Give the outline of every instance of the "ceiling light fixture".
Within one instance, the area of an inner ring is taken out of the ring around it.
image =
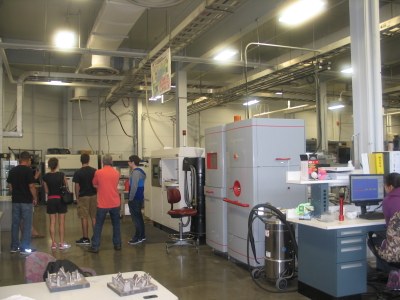
[[[328,108],[330,110],[336,110],[342,108],[346,107],[345,106],[343,101],[342,100],[342,93],[344,92],[343,90],[340,94],[339,99],[336,101],[330,102]]]
[[[326,6],[326,2],[321,0],[298,0],[298,1],[289,6],[280,14],[279,21],[286,24],[291,25],[298,25],[307,21],[324,11]]]
[[[282,91],[278,91],[274,93],[277,95],[283,95],[283,92]]]
[[[54,43],[56,47],[64,49],[73,48],[76,44],[76,39],[75,35],[72,31],[68,31],[64,30],[56,33],[54,40]]]
[[[215,56],[214,55],[214,60],[223,61],[227,61],[232,58],[232,57],[238,53],[238,51],[236,50],[230,49],[226,49],[222,51]]]
[[[163,95],[157,95],[159,96],[151,97],[150,96],[149,101],[156,101],[160,99],[161,99],[161,103],[163,103]]]
[[[343,69],[339,72],[346,74],[352,74],[353,72],[353,71],[352,67],[347,67]]]
[[[245,106],[249,106],[259,103],[259,100],[253,99],[255,100],[251,100],[242,104]]]

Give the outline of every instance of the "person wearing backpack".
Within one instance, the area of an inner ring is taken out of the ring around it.
[[[129,161],[128,163],[131,170],[129,184],[130,182],[129,191],[129,197],[128,204],[133,224],[135,225],[135,233],[130,241],[128,241],[128,244],[133,245],[139,244],[146,240],[144,222],[142,213],[142,209],[144,201],[144,188],[146,177],[145,172],[139,167],[140,159],[137,155],[133,155],[129,157]]]

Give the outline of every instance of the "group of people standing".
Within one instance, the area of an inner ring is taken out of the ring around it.
[[[103,167],[97,170],[89,165],[90,158],[89,154],[82,154],[80,158],[83,167],[76,171],[72,179],[75,184],[75,192],[77,203],[77,214],[81,221],[82,237],[76,241],[77,245],[89,245],[88,252],[99,253],[102,231],[107,213],[109,214],[113,228],[112,242],[116,251],[121,250],[120,210],[120,195],[118,189],[118,185],[120,178],[120,173],[112,167],[113,163],[111,155],[104,155],[102,159]],[[31,246],[31,237],[33,208],[37,203],[37,194],[35,184],[35,180],[38,176],[37,170],[35,174],[31,167],[31,158],[29,152],[23,151],[19,157],[19,165],[10,170],[7,180],[12,197],[12,216],[11,253],[19,252],[26,255],[35,251]],[[50,171],[43,176],[43,184],[47,199],[46,203],[50,224],[49,230],[51,241],[51,249],[65,250],[72,246],[65,241],[65,216],[69,207],[62,201],[61,192],[62,186],[67,186],[67,180],[65,174],[59,171],[59,160],[54,157],[49,159],[48,164]],[[128,244],[133,245],[146,241],[142,210],[144,199],[144,185],[146,178],[145,172],[139,168],[140,158],[136,155],[131,155],[128,162],[130,169],[128,206],[136,230]],[[89,221],[93,229],[92,239],[89,238]],[[58,224],[58,244],[56,240],[56,224]],[[23,229],[20,237],[19,230],[21,224]]]

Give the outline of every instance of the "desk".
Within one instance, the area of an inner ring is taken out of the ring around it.
[[[111,277],[117,274],[108,274],[110,275],[95,276],[86,278],[90,283],[90,287],[80,289],[58,292],[50,293],[45,282],[0,287],[0,298],[2,299],[14,295],[21,295],[30,297],[36,300],[59,300],[82,299],[110,300],[115,299],[123,300],[143,299],[143,296],[148,295],[157,295],[158,297],[153,299],[177,300],[179,298],[173,294],[159,283],[153,278],[152,282],[158,286],[158,290],[127,296],[121,297],[109,288],[107,287],[107,283],[111,281]],[[131,277],[136,273],[141,276],[144,272],[138,271],[134,272],[123,273],[123,277]]]
[[[308,297],[314,299],[329,299],[361,294],[367,292],[367,274],[366,239],[368,231],[373,231],[384,230],[385,226],[385,220],[371,220],[359,219],[329,222],[323,222],[313,219],[309,221],[292,218],[288,218],[287,221],[298,224],[298,292]]]

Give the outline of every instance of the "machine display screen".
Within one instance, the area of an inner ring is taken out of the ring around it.
[[[218,169],[218,154],[215,152],[211,153],[207,153],[207,169]]]
[[[349,176],[350,182],[350,202],[357,206],[375,205],[379,204],[379,202],[383,200],[384,196],[384,175],[376,174],[353,174]]]

